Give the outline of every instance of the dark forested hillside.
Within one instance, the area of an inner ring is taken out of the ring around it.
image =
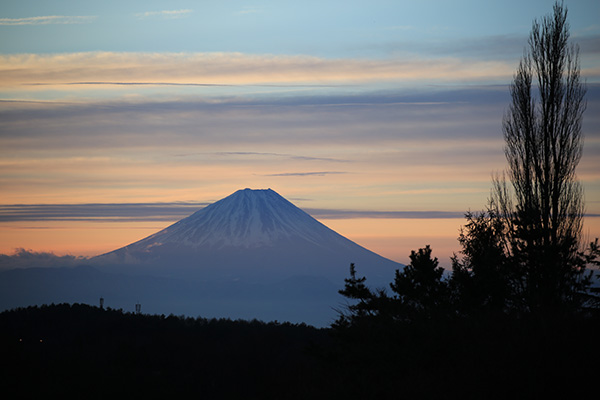
[[[595,393],[600,355],[600,317],[590,315],[543,322],[505,317],[426,320],[388,324],[375,318],[349,328],[317,329],[309,326],[255,321],[239,321],[136,314],[78,304],[61,304],[10,310],[0,314],[1,397],[6,399],[54,397],[67,398],[118,398],[286,399],[487,398],[544,398],[556,393],[567,398],[581,398]]]
[[[196,395],[204,398],[305,398],[310,387],[305,387],[304,382],[314,381],[313,374],[315,358],[310,355],[311,347],[321,344],[326,337],[325,332],[308,326],[250,321],[213,320],[125,313],[119,310],[106,309],[78,304],[61,304],[49,306],[23,308],[0,313],[0,332],[2,367],[2,392],[11,395],[3,398],[33,398],[50,395],[65,395],[75,398],[175,398],[179,396]]]

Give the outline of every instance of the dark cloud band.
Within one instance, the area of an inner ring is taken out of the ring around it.
[[[21,204],[0,206],[0,222],[33,221],[104,221],[108,222],[119,221],[125,222],[136,221],[171,221],[185,217],[209,204],[207,203],[188,202],[190,203],[165,203],[85,204],[58,204],[52,205],[44,204],[22,205]]]
[[[24,205],[20,204],[0,206],[0,222],[67,221],[89,222],[87,221],[108,222],[175,221],[186,217],[208,205],[210,203],[196,202],[175,202],[173,203],[143,203],[87,204],[40,204]],[[360,218],[383,219],[461,219],[466,214],[462,211],[385,211],[303,208],[307,213],[318,219],[355,219]],[[586,217],[600,217],[600,214],[586,214]]]
[[[171,221],[183,218],[204,207],[209,203],[191,202],[171,203],[101,204],[40,204],[24,205],[20,204],[0,206],[0,222],[37,221],[118,221],[124,222],[139,221]],[[465,214],[461,212],[435,211],[378,211],[344,210],[308,208],[304,210],[315,218],[334,219],[371,218],[462,218]]]
[[[291,177],[298,176],[302,177],[307,176],[321,176],[341,174],[345,174],[348,172],[334,171],[321,171],[317,172],[293,172],[285,173],[267,174],[262,176],[277,177]]]

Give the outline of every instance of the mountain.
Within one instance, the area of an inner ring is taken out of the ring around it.
[[[330,229],[272,190],[257,190],[245,189],[240,190],[202,209],[172,225],[148,237],[119,249],[95,258],[93,263],[103,265],[113,271],[125,271],[169,277],[181,277],[203,281],[241,281],[255,283],[270,283],[296,276],[324,277],[335,284],[343,284],[343,279],[348,276],[350,263],[355,263],[360,274],[367,275],[370,282],[386,284],[392,280],[394,271],[401,266],[368,250]]]
[[[367,285],[385,287],[393,280],[395,270],[403,267],[362,247],[325,226],[272,190],[256,190],[244,189],[237,192],[148,237],[124,247],[85,261],[85,265],[67,268],[31,268],[0,271],[0,310],[24,306],[66,302],[96,304],[101,296],[105,301],[105,306],[133,312],[135,304],[141,303],[143,313],[186,315],[194,317],[273,320],[306,323],[320,327],[329,325],[336,317],[336,309],[343,308],[344,298],[338,294],[349,274],[350,263],[355,263],[358,274],[367,276]]]

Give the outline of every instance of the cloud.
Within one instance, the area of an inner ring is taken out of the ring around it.
[[[64,204],[0,205],[0,222],[82,221],[139,222],[174,221],[184,218],[210,204],[205,202],[178,202],[160,203],[141,203],[131,204],[127,203],[87,204]],[[386,211],[310,208],[303,208],[308,214],[318,219],[355,219],[359,218],[380,219],[447,219],[464,218],[464,211],[438,211],[434,210],[414,211]],[[22,259],[31,254],[20,248],[17,252]],[[585,218],[599,218],[600,214],[594,213],[588,213]],[[294,198],[291,200],[302,201],[308,201],[311,199],[301,198]],[[49,256],[46,252],[43,257]]]
[[[391,90],[378,92],[326,94],[304,92],[297,96],[270,94],[266,96],[225,96],[206,99],[198,96],[150,99],[142,96],[112,100],[70,102],[0,102],[0,148],[6,149],[8,155],[20,151],[59,155],[70,150],[87,157],[99,153],[104,155],[135,151],[143,144],[147,155],[158,153],[163,160],[168,156],[178,163],[252,164],[297,161],[351,164],[358,160],[415,168],[426,163],[430,166],[447,164],[455,166],[482,161],[486,165],[495,157],[503,166],[501,119],[510,98],[507,86],[482,86],[465,89],[429,88],[423,91]],[[588,84],[588,110],[583,123],[595,125],[594,116],[600,105],[600,85]],[[17,158],[2,157],[0,166],[4,168],[30,168],[34,166],[22,152]],[[334,171],[340,168],[322,164],[307,167],[297,164],[285,166],[288,171]],[[68,159],[62,158],[49,160],[56,168]],[[586,129],[589,142],[600,133]],[[283,172],[272,167],[271,171],[248,171],[252,173]],[[354,172],[344,165],[341,170]],[[97,165],[96,168],[105,168],[109,165]]]
[[[361,219],[365,218],[370,219],[461,219],[465,217],[465,211],[383,211],[361,210],[343,210],[327,209],[303,208],[306,212],[315,218],[320,219]],[[600,214],[588,213],[584,216],[587,218],[599,218]]]
[[[593,35],[588,35],[576,37],[572,40],[577,44],[580,46],[580,58],[584,59],[589,56],[597,57],[600,53],[600,34],[595,34]]]
[[[134,222],[146,221],[150,222],[161,221],[175,221],[186,217],[210,204],[209,203],[199,202],[178,202],[160,203],[142,203],[130,204],[126,203],[88,204],[37,204],[25,205],[21,204],[7,205],[0,205],[0,222],[85,221]],[[334,219],[377,218],[415,218],[419,219],[438,218],[464,218],[464,212],[441,211],[387,211],[305,208],[304,210],[315,218]],[[278,174],[274,176],[292,176],[297,174]],[[308,200],[303,198],[302,202]]]
[[[38,25],[61,24],[78,24],[89,23],[96,19],[96,16],[36,16],[38,17],[15,18],[0,18],[0,25],[16,26],[19,25]]]
[[[295,88],[339,87],[341,85],[326,85],[312,84],[307,85],[299,84],[251,84],[243,85],[245,84],[238,85],[228,84],[188,82],[126,82],[106,81],[102,82],[96,81],[85,81],[83,82],[66,82],[60,83],[60,85],[69,86],[148,86],[168,86],[213,87],[251,86],[268,87]],[[40,82],[27,84],[31,86],[45,86],[56,85],[51,83],[41,83]]]
[[[200,95],[163,97],[138,96],[131,98],[61,102],[4,102],[0,104],[0,183],[4,203],[80,203],[130,201],[135,202],[217,198],[231,190],[246,187],[272,187],[290,197],[311,197],[319,200],[311,206],[355,209],[369,203],[367,193],[379,193],[382,202],[366,208],[411,210],[417,204],[419,209],[460,210],[483,207],[489,194],[490,174],[505,168],[501,127],[502,116],[510,99],[507,86],[481,86],[467,87],[429,87],[414,91],[401,89],[367,92],[362,91],[302,92],[297,96],[275,93],[206,98]],[[578,171],[589,199],[597,197],[598,191],[600,85],[588,84],[588,107],[584,121],[586,140],[585,153]],[[336,192],[340,203],[334,204],[322,199],[325,190]],[[301,178],[301,173],[347,171],[347,173]],[[97,218],[126,218],[121,214],[117,216],[103,215]],[[291,177],[271,176],[283,173],[299,174]],[[590,205],[590,211],[597,213],[598,207]]]
[[[256,85],[331,85],[388,82],[393,81],[402,83],[425,81],[430,83],[463,80],[473,83],[500,79],[508,82],[515,66],[505,62],[462,60],[450,57],[434,59],[391,59],[377,60],[355,59],[330,59],[308,56],[258,55],[235,53],[132,53],[88,52],[45,55],[24,54],[0,56],[0,73],[3,77],[0,89],[17,87],[22,90],[28,85],[53,85],[66,90],[74,83],[80,86],[107,83],[132,84],[149,84]]]
[[[171,221],[181,219],[206,206],[209,203],[187,202],[172,202],[170,203],[124,203],[102,204],[26,204],[0,205],[0,222],[35,221],[102,221],[109,222],[156,221]]]
[[[331,175],[346,174],[349,172],[327,171],[321,171],[317,172],[299,172],[281,173],[269,174],[265,174],[262,176],[279,177],[293,177],[298,176],[302,177],[309,176],[322,176]]]
[[[381,211],[359,210],[342,210],[305,208],[304,211],[305,211],[315,218],[328,219],[355,219],[359,218],[382,219],[447,219],[464,218],[465,214],[464,212],[447,211]]]
[[[109,86],[113,85],[134,86],[200,86],[231,86],[233,85],[221,84],[195,83],[175,82],[114,82],[110,81],[104,82],[89,81],[87,82],[66,82],[62,84],[67,85],[86,85],[90,86],[99,85],[105,85]],[[30,85],[37,86],[52,85],[47,83],[31,83]]]
[[[436,101],[451,96],[446,94],[416,95],[401,92],[369,93],[362,95],[336,95],[244,97],[228,97],[208,99],[194,97],[160,101],[142,98],[129,100],[86,102],[77,104],[45,102],[3,102],[0,108],[0,144],[13,150],[53,149],[57,151],[72,149],[121,150],[138,148],[142,142],[146,148],[169,152],[171,157],[185,159],[213,157],[210,161],[218,163],[218,157],[252,162],[266,159],[346,163],[356,158],[345,153],[349,146],[362,146],[356,149],[364,157],[370,154],[366,149],[376,146],[381,147],[377,153],[395,151],[405,159],[422,156],[413,150],[415,142],[432,141],[470,151],[473,145],[489,139],[502,140],[496,127],[501,118],[507,94],[497,88],[472,90],[470,95],[457,92],[458,102]],[[333,167],[319,166],[315,171],[331,171]],[[438,146],[432,146],[427,152],[444,151]],[[1,163],[20,161],[4,159]],[[451,137],[452,143],[445,143]]]
[[[254,152],[216,152],[212,154],[220,156],[261,156],[283,158],[287,158],[295,160],[314,161],[340,162],[347,162],[348,160],[337,159],[333,158],[321,157],[316,157],[296,155],[283,153]]]
[[[45,268],[68,267],[75,267],[80,265],[88,260],[88,258],[80,256],[64,255],[66,256],[58,256],[52,253],[44,252],[36,252],[20,248],[10,255],[0,254],[0,270],[5,270],[21,268]]]
[[[262,12],[261,10],[255,7],[247,7],[249,6],[245,7],[241,10],[237,12],[237,14],[242,15],[256,14]]]
[[[168,19],[174,19],[181,18],[188,15],[194,11],[190,9],[181,9],[179,10],[171,10],[153,11],[149,11],[135,14],[136,18],[143,19],[153,17],[160,17]]]
[[[367,86],[374,87],[440,85],[473,85],[506,84],[511,81],[515,66],[514,60],[481,60],[456,57],[440,51],[436,57],[426,58],[398,56],[386,59],[360,59],[326,58],[298,55],[283,55],[228,53],[153,53],[93,52],[54,54],[24,54],[0,55],[0,91],[11,91],[17,89],[26,94],[35,91],[62,90],[68,92],[88,90],[102,86],[127,86],[144,88],[150,86],[193,87],[222,88],[250,86],[290,88],[336,88],[361,89]],[[600,72],[597,65],[590,63],[583,66],[582,75],[590,81],[600,80]],[[473,47],[465,44],[465,48]]]

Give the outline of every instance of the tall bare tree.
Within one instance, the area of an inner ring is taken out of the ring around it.
[[[580,252],[581,235],[584,207],[582,187],[574,174],[583,152],[582,118],[586,105],[585,97],[586,89],[580,77],[579,51],[577,46],[569,43],[569,25],[567,21],[567,9],[561,4],[555,3],[552,14],[543,18],[541,22],[534,21],[527,48],[518,68],[510,89],[512,100],[502,123],[505,142],[505,154],[508,162],[507,183],[505,177],[495,179],[492,204],[505,219],[508,227],[507,248],[522,275],[526,303],[531,310],[553,310],[573,303],[589,282]]]

